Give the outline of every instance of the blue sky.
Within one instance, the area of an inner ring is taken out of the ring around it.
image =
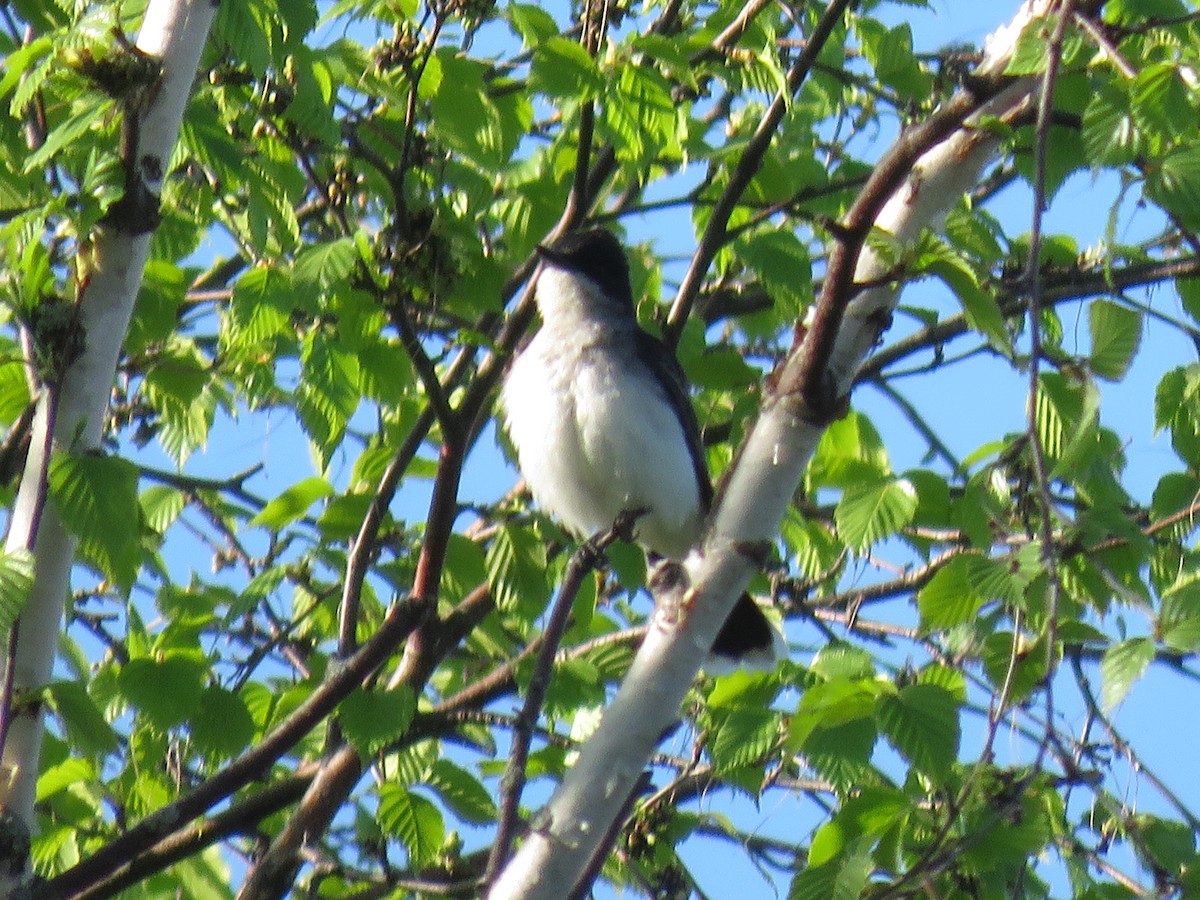
[[[961,457],[1000,434],[1024,428],[1024,379],[1003,362],[980,357],[957,365],[952,375],[908,379],[899,384],[913,404],[946,429],[941,435]],[[1104,422],[1127,439],[1131,489],[1140,500],[1148,500],[1160,473],[1178,466],[1166,437],[1153,434],[1153,399],[1156,382],[1169,367],[1195,360],[1195,348],[1175,331],[1148,319],[1141,354],[1123,383],[1102,385]],[[1200,784],[1190,772],[1190,754],[1182,752],[1200,745],[1200,725],[1194,716],[1183,716],[1173,700],[1183,690],[1174,674],[1155,667],[1116,711],[1116,725],[1192,809],[1200,809]],[[249,486],[267,498],[312,472],[315,463],[299,451],[307,443],[291,421],[278,414],[271,417],[245,416],[239,423],[225,422],[213,435],[209,449],[188,462],[188,473],[220,477],[262,461],[265,470]],[[917,48],[931,50],[949,44],[976,43],[1015,12],[1018,0],[1003,3],[945,2],[928,12],[897,4],[884,10],[884,19],[911,22]],[[1086,173],[1074,175],[1062,188],[1046,218],[1046,230],[1073,233],[1082,247],[1100,241],[1117,187],[1111,179],[1097,182]],[[762,879],[737,852],[721,844],[698,840],[685,851],[686,861],[713,897],[770,896]],[[773,799],[756,812],[747,801],[722,794],[702,802],[699,808],[718,812],[733,807],[761,822],[764,831],[803,843],[822,818],[813,803],[805,798]],[[897,471],[922,465],[927,447],[889,400],[867,386],[856,393],[853,404],[868,415],[880,431]],[[516,481],[489,434],[483,437],[464,474],[463,500],[492,500]],[[685,212],[677,223],[663,217],[626,221],[631,240],[652,241],[660,252],[684,255],[692,249],[692,228]],[[1027,230],[1032,204],[1030,191],[1014,186],[991,208],[1015,234]],[[1127,785],[1127,799],[1140,809],[1168,811],[1153,789],[1118,762],[1118,783]],[[410,521],[423,519],[428,501],[428,483],[409,481],[396,501],[395,514]],[[937,285],[927,282],[911,286],[902,301],[957,312],[957,303]],[[1149,214],[1126,205],[1120,239],[1131,241],[1158,225]],[[1143,299],[1170,315],[1180,315],[1178,299],[1170,290]],[[1028,760],[1030,749],[1015,737],[1001,737],[1001,753]],[[1082,709],[1063,707],[1058,714],[1077,731],[1083,719]],[[912,615],[906,604],[891,610],[870,610],[881,617]],[[172,555],[172,565],[195,566],[195,553]],[[334,480],[348,469],[351,459],[333,460]],[[798,629],[790,636],[800,644],[812,644],[815,637]],[[1130,633],[1143,633],[1145,622],[1129,614]],[[978,746],[977,732],[964,738],[964,754]],[[1079,319],[1080,349],[1086,349],[1086,319]],[[895,340],[905,323],[898,315],[896,328],[884,341]],[[1072,312],[1062,311],[1065,326],[1072,334]]]

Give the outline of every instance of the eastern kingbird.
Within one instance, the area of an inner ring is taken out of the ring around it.
[[[637,324],[627,258],[618,240],[605,229],[576,231],[537,249],[543,262],[535,292],[543,326],[513,364],[502,389],[501,402],[520,468],[538,505],[583,538],[611,527],[621,513],[644,510],[635,523],[636,538],[652,555],[681,561],[699,537],[713,494],[698,423],[681,366],[669,349]],[[783,641],[752,598],[743,594],[722,628],[711,650],[721,662],[755,666],[774,664],[782,654]]]

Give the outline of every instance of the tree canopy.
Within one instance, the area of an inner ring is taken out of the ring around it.
[[[1083,898],[1200,896],[1199,800],[1190,774],[1150,763],[1148,750],[1188,750],[1185,720],[1200,697],[1200,561],[1194,548],[1200,469],[1200,13],[1191,0],[1046,0],[994,5],[986,43],[930,46],[923,1],[589,0],[568,6],[482,0],[10,1],[0,6],[0,323],[0,489],[8,530],[0,567],[0,893],[38,897],[480,897],[689,896]],[[535,326],[536,246],[583,225],[611,228],[628,247],[640,320],[675,349],[689,379],[719,497],[704,541],[682,569],[651,580],[642,551],[609,533],[584,546],[531,505],[492,407],[506,364]],[[699,653],[747,584],[787,634],[791,657],[770,673],[705,674]],[[1125,701],[1146,684],[1179,720],[1127,730]]]

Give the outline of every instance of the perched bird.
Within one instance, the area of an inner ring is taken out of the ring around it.
[[[641,510],[634,527],[637,541],[653,555],[681,561],[697,540],[714,495],[683,369],[669,349],[637,324],[626,254],[616,237],[604,229],[575,231],[537,249],[543,262],[535,291],[543,326],[513,364],[502,388],[501,404],[520,467],[536,502],[570,530],[585,537],[610,528],[621,513]],[[759,667],[772,664],[782,655],[783,640],[754,601],[743,594],[711,647],[717,663]]]

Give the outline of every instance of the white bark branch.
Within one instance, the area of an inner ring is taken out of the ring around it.
[[[77,451],[98,448],[117,365],[149,252],[150,234],[143,229],[127,229],[118,220],[101,225],[94,236],[94,268],[80,293],[78,315],[84,339],[83,353],[64,371],[59,391],[41,390],[32,430],[31,449],[19,487],[5,549],[32,548],[36,559],[33,589],[17,625],[14,657],[8,660],[9,641],[0,641],[0,667],[13,666],[13,696],[17,699],[50,682],[75,553],[75,541],[45,498],[44,474],[49,428],[56,448]],[[210,0],[150,0],[136,47],[160,61],[163,73],[137,127],[136,159],[125,161],[153,200],[157,199],[216,7]],[[42,733],[40,704],[22,705],[13,717],[0,761],[0,805],[9,818],[32,830],[34,798]]]
[[[657,590],[655,622],[611,706],[546,807],[534,817],[531,832],[489,893],[489,900],[558,900],[569,895],[589,864],[664,732],[677,720],[680,705],[727,613],[754,573],[754,546],[775,539],[783,516],[825,427],[804,418],[802,401],[795,395],[767,395],[757,422],[741,448],[709,527],[702,553],[692,554],[685,567],[692,586],[683,592]],[[1007,117],[1028,102],[1038,83],[1025,78],[1004,90],[951,136],[924,154],[878,215],[875,224],[903,243],[911,243],[925,227],[935,226],[996,154],[999,144],[992,132],[970,127],[983,116]],[[879,336],[880,324],[899,299],[896,287],[884,286],[862,292],[848,304],[826,375],[840,397],[848,394],[855,374]],[[1052,7],[1052,0],[1028,0],[1012,21],[988,38],[981,75],[1002,72],[1023,26]],[[867,247],[856,264],[855,282],[868,282],[884,272],[885,264]],[[682,608],[684,615],[672,616],[672,608]]]

